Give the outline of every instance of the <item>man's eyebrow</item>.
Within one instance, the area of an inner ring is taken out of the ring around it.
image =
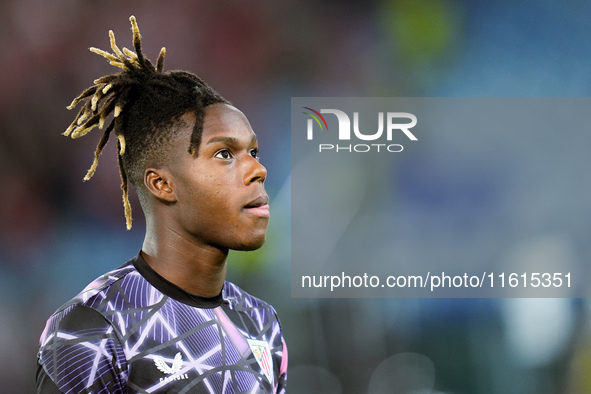
[[[215,143],[225,143],[231,145],[235,145],[239,144],[239,140],[233,137],[219,136],[218,137],[214,137],[210,139],[206,142],[207,145]],[[251,143],[257,142],[257,140],[256,135],[253,134],[251,138]]]

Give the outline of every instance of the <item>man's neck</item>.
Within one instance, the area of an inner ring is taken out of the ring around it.
[[[166,227],[160,227],[160,231],[152,229],[148,226],[141,253],[150,267],[167,280],[192,294],[204,297],[210,297],[217,296],[221,291],[226,275],[226,261],[228,254],[228,250],[224,250],[208,245],[201,244],[192,239],[188,239]]]

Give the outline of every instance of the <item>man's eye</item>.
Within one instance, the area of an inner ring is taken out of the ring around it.
[[[232,155],[230,151],[226,149],[222,149],[224,150],[221,150],[214,155],[214,157],[221,158],[226,160],[232,158]]]
[[[259,153],[257,148],[250,150],[250,152],[249,152],[251,156],[257,159],[259,159],[259,157],[258,153]]]

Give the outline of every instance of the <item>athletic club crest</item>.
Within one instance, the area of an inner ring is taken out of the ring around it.
[[[252,352],[255,358],[261,369],[271,384],[273,384],[273,367],[271,354],[268,343],[266,341],[258,340],[247,338],[249,344]]]

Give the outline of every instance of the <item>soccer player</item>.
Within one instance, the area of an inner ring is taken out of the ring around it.
[[[73,101],[71,108],[84,104],[65,134],[75,138],[83,136],[96,126],[102,128],[111,112],[114,118],[106,128],[96,150],[94,161],[85,179],[89,179],[96,169],[99,157],[112,132],[116,137],[127,227],[131,228],[131,210],[128,199],[128,182],[135,186],[146,220],[146,235],[140,253],[120,267],[95,280],[73,299],[61,307],[50,317],[41,336],[38,356],[37,383],[39,393],[281,393],[286,390],[287,350],[275,310],[268,304],[250,295],[225,279],[228,250],[256,250],[264,243],[269,216],[268,197],[264,188],[266,169],[259,163],[257,139],[244,115],[198,77],[185,71],[163,72],[164,47],[155,65],[142,54],[139,30],[135,18],[131,17],[134,51],[117,47],[113,33],[109,32],[113,54],[91,47],[123,71],[102,77]]]

